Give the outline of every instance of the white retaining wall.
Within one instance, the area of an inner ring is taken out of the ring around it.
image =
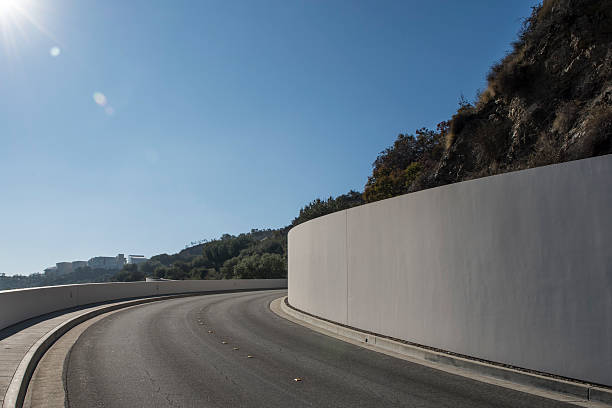
[[[287,279],[246,279],[242,280],[193,280],[150,282],[102,283],[68,285],[34,288],[0,291],[0,329],[4,328],[27,319],[63,309],[95,303],[129,298],[199,292],[232,290],[279,289],[287,287]]]
[[[400,196],[321,217],[293,228],[289,234],[289,301],[292,306],[318,316],[361,329],[478,358],[612,386],[612,155],[608,155],[469,181]]]

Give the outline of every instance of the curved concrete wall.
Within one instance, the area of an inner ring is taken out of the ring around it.
[[[129,298],[186,293],[229,290],[283,289],[287,287],[287,279],[246,279],[244,280],[197,280],[146,282],[110,283],[79,284],[0,291],[0,329],[4,328],[27,319],[63,309],[95,303]]]
[[[294,307],[331,320],[365,330],[470,356],[612,386],[612,156],[610,155],[464,182],[405,195],[321,217],[293,228],[289,234],[289,301]]]

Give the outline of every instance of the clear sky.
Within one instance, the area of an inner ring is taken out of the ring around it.
[[[60,261],[85,260],[97,255],[174,253],[192,241],[289,224],[302,206],[315,198],[362,190],[377,154],[392,143],[399,132],[411,132],[423,126],[432,127],[454,114],[461,94],[470,99],[483,87],[488,68],[505,54],[536,0],[421,1],[165,0],[0,0],[0,272],[30,274]]]

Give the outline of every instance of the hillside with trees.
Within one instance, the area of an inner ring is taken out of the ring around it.
[[[226,234],[217,239],[191,247],[172,255],[164,254],[153,256],[149,261],[136,265],[126,265],[113,279],[120,281],[141,280],[145,277],[150,277],[166,279],[238,279],[261,278],[279,278],[286,277],[287,235],[285,229],[260,231],[256,230],[236,236]]]
[[[126,265],[113,279],[117,281],[127,281],[142,280],[146,277],[169,279],[241,279],[264,278],[287,278],[287,235],[290,228],[299,224],[321,216],[360,205],[364,203],[363,194],[352,190],[346,194],[325,199],[316,199],[303,207],[290,226],[278,229],[256,230],[236,236],[226,234],[218,239],[199,243],[172,255],[162,254],[154,256],[147,262],[137,265]]]
[[[193,279],[234,279],[287,278],[287,234],[291,227],[326,214],[364,204],[362,193],[351,191],[346,194],[322,200],[317,199],[304,206],[290,225],[279,229],[253,230],[236,236],[225,234],[217,239],[200,241],[175,254],[161,254],[153,256],[146,262],[138,264],[126,264],[121,271],[93,270],[88,267],[78,269],[71,273],[57,276],[38,273],[29,275],[0,276],[0,290],[78,283],[141,281],[148,277],[174,280]]]

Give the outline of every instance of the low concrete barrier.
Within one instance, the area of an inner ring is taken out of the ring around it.
[[[60,310],[91,304],[115,300],[152,296],[215,291],[272,289],[287,288],[287,279],[245,279],[243,280],[194,280],[149,282],[103,283],[67,285],[0,291],[0,330],[19,322],[35,317]]]
[[[289,303],[296,308],[329,320],[370,332],[468,356],[608,386],[612,383],[612,155],[593,158],[484,178],[413,193],[335,213],[299,225],[289,232]]]

